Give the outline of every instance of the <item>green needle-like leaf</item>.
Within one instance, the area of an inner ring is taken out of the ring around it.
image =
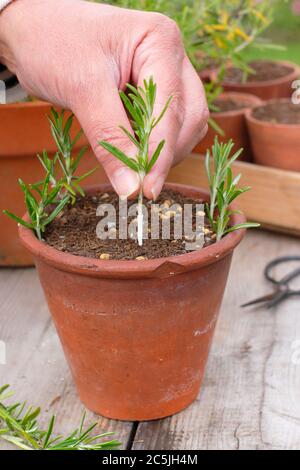
[[[8,386],[6,385],[0,388],[0,439],[10,443],[23,450],[93,450],[114,449],[119,447],[122,444],[116,440],[102,440],[106,437],[112,435],[112,433],[105,433],[96,435],[92,435],[98,423],[93,423],[84,430],[84,425],[86,413],[84,413],[79,427],[66,436],[61,435],[53,436],[54,431],[55,417],[51,417],[46,431],[41,429],[36,419],[40,413],[40,408],[34,409],[30,407],[26,409],[26,403],[14,403],[11,405],[5,405],[5,400],[13,395],[7,392]]]
[[[104,141],[99,142],[99,143],[102,147],[113,155],[119,160],[134,171],[138,172],[138,164],[131,158],[127,156],[120,150],[116,147],[109,143]]]
[[[164,140],[160,142],[153,155],[147,167],[147,173],[149,173],[154,165],[158,159],[165,144],[165,140]]]
[[[14,220],[18,223],[30,229],[33,228],[31,224],[28,223],[21,218],[19,217],[7,210],[3,210],[3,213],[8,216]]]

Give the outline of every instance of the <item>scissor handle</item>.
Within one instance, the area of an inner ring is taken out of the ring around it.
[[[279,257],[268,263],[266,267],[265,266],[264,274],[267,280],[271,282],[276,285],[288,285],[289,282],[299,276],[300,276],[300,268],[298,268],[285,276],[279,280],[274,278],[271,274],[271,270],[276,266],[286,262],[293,261],[300,261],[300,256],[285,256],[283,257]]]

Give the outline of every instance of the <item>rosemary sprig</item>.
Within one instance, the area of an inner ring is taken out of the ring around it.
[[[55,437],[53,435],[55,420],[55,416],[51,417],[46,431],[41,429],[38,424],[37,419],[40,413],[40,408],[26,407],[26,402],[21,403],[17,402],[6,406],[4,402],[14,394],[8,391],[9,385],[5,385],[0,388],[0,439],[4,440],[24,450],[101,450],[105,449],[110,450],[118,447],[122,444],[116,440],[103,441],[104,438],[114,433],[106,433],[95,435],[91,434],[98,423],[95,423],[84,429],[86,414],[84,413],[79,427],[77,428],[67,436],[59,435]]]
[[[58,151],[52,162],[52,169],[54,172],[56,160],[58,161],[63,173],[62,185],[69,193],[74,201],[78,192],[83,198],[84,192],[79,183],[96,171],[96,167],[80,177],[74,175],[82,158],[86,152],[88,147],[86,146],[82,147],[78,154],[75,157],[73,154],[75,146],[83,134],[82,128],[72,140],[71,131],[73,124],[74,116],[72,113],[65,121],[65,110],[63,110],[59,113],[53,108],[51,108],[51,114],[48,118],[50,125],[52,135],[58,149]],[[48,169],[49,164],[47,153],[45,162],[45,156],[39,158],[44,168]]]
[[[19,178],[19,183],[24,195],[25,203],[30,221],[26,222],[20,217],[7,210],[2,211],[7,215],[18,223],[35,231],[38,238],[42,240],[42,233],[45,232],[46,228],[64,208],[70,202],[74,203],[78,194],[84,197],[84,191],[79,184],[96,170],[94,169],[80,176],[75,176],[75,173],[87,147],[83,147],[76,156],[73,155],[75,146],[82,134],[82,131],[78,132],[74,139],[71,138],[71,132],[74,116],[72,113],[65,121],[65,111],[63,110],[59,113],[52,107],[49,119],[52,134],[59,150],[51,159],[45,149],[42,154],[37,156],[46,174],[45,179],[36,183],[28,185]],[[58,173],[58,165],[60,165],[62,175]]]
[[[207,151],[205,162],[206,171],[210,190],[210,201],[206,206],[206,213],[213,230],[216,234],[218,241],[225,235],[233,231],[244,228],[252,228],[261,226],[257,223],[249,222],[233,226],[229,226],[230,217],[235,211],[229,209],[230,204],[239,196],[252,188],[248,187],[238,188],[237,186],[241,177],[241,173],[234,178],[231,167],[235,160],[239,157],[243,150],[242,148],[230,157],[234,144],[231,139],[228,143],[219,143],[217,136],[211,150]],[[213,167],[210,164],[212,159]]]
[[[169,98],[158,117],[153,116],[157,87],[153,80],[153,76],[148,80],[144,80],[144,87],[135,87],[130,84],[126,84],[129,91],[128,95],[121,91],[120,94],[123,103],[131,118],[131,124],[134,131],[134,135],[122,126],[120,126],[122,130],[137,149],[135,158],[130,157],[125,154],[119,149],[108,142],[100,140],[99,144],[123,163],[134,171],[138,173],[140,180],[140,189],[138,203],[138,243],[142,246],[143,224],[143,214],[142,210],[143,198],[143,182],[145,175],[149,173],[158,159],[165,144],[165,139],[160,142],[151,156],[149,154],[149,144],[152,131],[162,119],[170,104],[172,97]]]
[[[45,230],[48,224],[50,224],[63,209],[70,200],[70,196],[67,192],[63,197],[59,197],[62,187],[62,182],[58,182],[53,188],[50,181],[51,177],[51,173],[48,171],[45,179],[41,186],[41,183],[34,184],[29,187],[19,178],[19,184],[24,194],[26,208],[31,222],[26,221],[9,211],[5,210],[3,212],[18,223],[35,231],[38,238],[40,241],[42,238],[42,234]],[[40,197],[39,201],[33,192],[33,189]]]

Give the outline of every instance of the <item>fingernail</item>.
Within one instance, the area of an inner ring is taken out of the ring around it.
[[[127,168],[119,168],[113,175],[111,179],[112,184],[116,192],[122,197],[128,197],[139,189],[140,182],[137,174],[131,170]]]
[[[160,193],[164,184],[165,180],[162,176],[158,176],[160,177],[157,177],[152,187],[151,192],[153,196],[153,200],[156,200]]]

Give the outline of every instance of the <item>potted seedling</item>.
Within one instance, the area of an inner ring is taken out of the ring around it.
[[[244,151],[240,156],[240,160],[247,161],[252,161],[252,152],[251,145],[245,119],[245,114],[247,110],[261,103],[260,99],[252,95],[245,93],[223,92],[222,87],[215,88],[215,83],[211,82],[206,85],[206,93],[210,111],[209,128],[207,133],[203,140],[197,144],[194,150],[195,153],[205,154],[207,150],[212,145],[216,135],[218,135],[221,141],[226,141],[231,138],[235,143],[235,150],[243,147]]]
[[[264,60],[263,59],[248,62],[249,72],[244,74],[242,70],[235,67],[228,67],[226,71],[222,85],[225,91],[245,93],[250,93],[264,100],[283,98],[287,98],[291,96],[293,82],[300,77],[300,69],[298,65],[287,61]]]
[[[210,127],[206,138],[196,146],[195,152],[204,153],[212,144],[217,132],[222,140],[233,138],[237,148],[243,147],[244,151],[241,158],[245,160],[251,160],[252,155],[245,120],[245,111],[250,108],[260,103],[258,98],[245,91],[241,93],[224,91],[223,82],[229,64],[233,64],[242,73],[248,73],[250,69],[243,58],[242,52],[257,40],[262,31],[270,23],[270,14],[266,10],[268,2],[264,1],[256,4],[247,0],[241,0],[234,2],[219,1],[213,2],[208,2],[199,19],[199,25],[197,33],[198,38],[196,42],[198,46],[198,70],[202,71],[209,70],[209,80],[205,85],[211,114]],[[207,70],[207,64],[213,64],[214,68]]]
[[[292,102],[290,99],[281,99],[279,100],[271,100],[252,109],[247,112],[246,117],[248,127],[252,143],[254,157],[254,161],[259,164],[292,171],[300,171],[300,105]]]
[[[40,179],[43,175],[42,169],[35,155],[47,149],[49,155],[53,156],[57,150],[56,144],[52,137],[45,116],[50,114],[51,104],[39,100],[27,98],[21,101],[0,105],[0,172],[3,176],[0,198],[0,208],[2,209],[10,205],[15,212],[21,213],[23,205],[23,200],[18,191],[17,179],[20,174],[26,180],[32,181]],[[0,217],[0,266],[27,266],[33,264],[32,256],[20,245],[15,224],[5,218],[1,210]],[[95,166],[96,160],[93,153],[89,152],[82,162],[83,167],[86,172]],[[73,147],[78,151],[87,143],[85,138],[82,134]],[[77,135],[80,129],[79,123],[74,118],[72,136]],[[88,181],[90,184],[97,181],[97,176],[91,176]]]
[[[210,190],[210,194],[198,188],[173,184],[166,184],[157,201],[144,201],[152,231],[151,215],[156,214],[160,223],[164,220],[174,226],[178,218],[186,209],[185,204],[200,204],[200,230],[176,237],[171,234],[166,238],[161,237],[162,229],[160,225],[157,237],[146,231],[131,238],[131,228],[140,212],[141,193],[137,201],[125,201],[129,207],[124,216],[120,208],[121,201],[108,185],[87,188],[83,197],[77,188],[71,192],[63,176],[48,190],[52,171],[48,167],[45,180],[31,189],[27,185],[21,184],[28,212],[24,219],[19,219],[21,240],[34,256],[45,295],[81,398],[88,408],[107,417],[124,420],[145,420],[161,418],[179,411],[190,404],[198,394],[230,266],[233,251],[243,237],[245,228],[258,225],[249,223],[230,205],[238,196],[250,188],[237,188],[239,177],[232,178],[231,164],[239,156],[239,152],[231,156],[233,143],[219,143],[217,139],[205,160]],[[153,116],[156,88],[154,81],[150,79],[145,81],[143,88],[130,85],[128,94],[120,94],[131,118],[133,133],[128,129],[122,129],[137,148],[136,157],[132,158],[107,142],[101,142],[102,146],[143,178],[159,158],[163,141],[150,156],[148,145],[150,131],[167,111],[169,100],[159,116]],[[104,221],[103,207],[117,215],[116,224],[107,223],[107,236],[99,237],[99,227]],[[191,252],[187,242],[191,235],[195,240]],[[126,237],[120,236],[125,217]],[[197,221],[197,213],[192,214],[192,228]],[[33,193],[33,189],[38,191],[39,201]],[[180,228],[185,218],[181,215]]]
[[[251,61],[247,64],[248,69],[243,70],[238,65],[233,63],[227,68],[223,83],[224,90],[229,91],[247,93],[253,94],[264,100],[283,98],[287,98],[291,96],[291,85],[300,75],[300,70],[297,65],[287,61],[269,60],[267,53],[265,59]],[[283,2],[274,1],[270,1],[256,2],[253,12],[257,15],[257,27],[260,29],[259,19],[263,20],[262,29],[270,24],[276,11],[280,14]],[[253,46],[264,47],[271,47],[284,50],[284,48],[277,45],[266,44],[265,40]]]

